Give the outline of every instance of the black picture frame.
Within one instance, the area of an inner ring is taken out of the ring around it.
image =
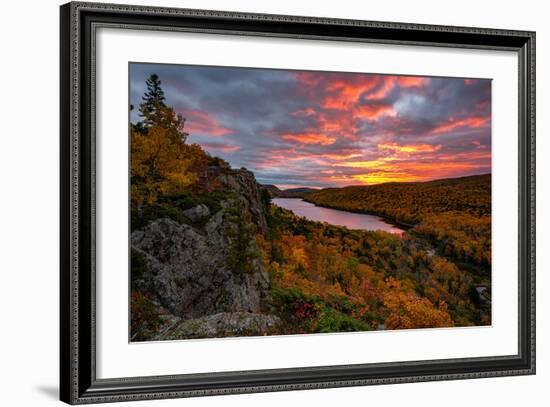
[[[517,375],[535,374],[535,32],[305,17],[238,13],[229,12],[73,2],[60,6],[60,146],[61,150],[60,181],[61,186],[60,205],[60,397],[63,402],[75,404],[304,389]],[[519,352],[515,355],[404,362],[399,362],[215,373],[104,379],[96,379],[95,314],[95,158],[95,98],[94,37],[96,28],[101,26],[122,27],[134,30],[166,30],[341,41],[352,41],[492,50],[517,51],[519,63],[519,165],[518,169],[519,229],[518,297],[519,301]]]

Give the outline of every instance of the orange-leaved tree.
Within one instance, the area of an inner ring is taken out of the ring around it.
[[[442,301],[437,307],[429,299],[419,297],[411,290],[402,286],[401,281],[390,278],[386,283],[386,290],[384,294],[384,306],[389,309],[390,315],[386,318],[385,323],[386,329],[430,328],[439,327],[448,327],[453,326],[453,321],[448,313],[446,304]]]

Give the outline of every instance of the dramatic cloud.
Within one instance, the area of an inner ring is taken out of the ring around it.
[[[223,136],[233,133],[232,130],[222,126],[219,123],[210,113],[197,110],[178,110],[176,111],[186,119],[186,131],[192,134],[196,134],[207,135],[216,137]]]
[[[281,134],[281,138],[284,140],[297,142],[299,144],[314,144],[329,145],[335,143],[335,138],[332,138],[324,134],[320,133],[314,133],[306,132],[304,133],[294,133],[296,134],[287,133]]]
[[[241,146],[223,144],[219,143],[202,143],[202,147],[208,151],[223,152],[228,153],[237,151],[241,149]]]
[[[433,129],[431,133],[447,133],[458,128],[464,127],[469,128],[474,128],[486,126],[489,123],[490,119],[489,117],[468,117],[462,119],[456,120],[451,118],[446,122]]]
[[[238,68],[132,63],[130,67],[130,102],[135,108],[131,113],[132,122],[140,120],[138,109],[145,87],[145,81],[150,74],[157,73],[161,79],[167,103],[186,118],[185,129],[190,135],[188,141],[200,144],[205,150],[228,161],[235,167],[245,167],[255,172],[258,182],[275,184],[282,187],[299,186],[325,187],[398,181],[418,181],[491,172],[491,81],[486,79],[450,78]]]
[[[442,145],[435,145],[437,146],[427,144],[407,145],[399,145],[395,143],[389,143],[387,144],[379,144],[378,148],[382,150],[390,150],[399,153],[415,153],[434,152],[440,150],[442,147]]]

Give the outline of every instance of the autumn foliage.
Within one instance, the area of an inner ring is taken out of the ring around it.
[[[131,323],[130,326],[130,333],[132,340],[138,341],[147,339],[154,335],[163,324],[163,320],[158,315],[157,307],[146,294],[139,291],[132,291],[131,295],[130,306]]]
[[[219,189],[219,183],[208,175],[208,167],[214,164],[220,168],[226,164],[223,160],[211,156],[198,145],[187,143],[188,133],[184,130],[185,119],[164,103],[164,95],[160,85],[160,80],[155,74],[147,81],[148,89],[139,110],[143,120],[130,125],[130,150],[131,204],[133,215],[133,220],[140,224],[140,219],[152,212],[159,214],[175,213],[166,202],[175,197],[188,196],[212,192]]]
[[[430,238],[446,256],[452,256],[461,261],[474,263],[481,266],[490,266],[491,262],[491,174],[426,182],[402,183],[391,183],[369,186],[354,186],[336,189],[330,188],[308,194],[305,199],[315,204],[332,208],[356,212],[376,214],[407,227],[414,228],[412,231]]]
[[[266,238],[259,236],[258,240],[263,252],[265,266],[270,272],[273,289],[273,306],[285,320],[287,332],[325,332],[326,326],[336,331],[346,330],[395,329],[478,325],[490,322],[488,315],[469,298],[476,282],[471,274],[446,258],[430,252],[431,247],[428,242],[410,235],[398,236],[383,232],[352,230],[309,221],[295,216],[289,211],[273,206],[271,217],[271,234]]]
[[[373,186],[322,190],[307,195],[306,200],[324,206],[345,210],[378,214],[408,227],[410,231],[401,236],[377,231],[355,230],[309,221],[272,204],[268,215],[268,230],[259,232],[237,208],[225,209],[235,227],[227,232],[233,246],[227,260],[233,273],[242,275],[251,272],[250,258],[257,256],[249,242],[256,237],[264,268],[270,275],[270,292],[264,303],[264,312],[281,318],[277,333],[283,334],[444,327],[490,324],[490,305],[480,303],[475,290],[481,284],[490,287],[491,244],[491,224],[490,175],[460,179],[418,183],[392,183]],[[184,131],[185,120],[164,103],[159,77],[150,79],[148,91],[140,108],[143,120],[130,126],[131,144],[131,209],[133,230],[156,218],[166,216],[184,224],[182,210],[204,203],[213,214],[222,209],[220,203],[232,192],[223,188],[219,177],[231,168],[226,162],[205,152],[199,145],[186,143],[188,134]],[[157,306],[146,294],[133,287],[131,295],[131,333],[136,340],[151,337],[162,325]],[[138,278],[147,262],[132,253],[132,278]]]

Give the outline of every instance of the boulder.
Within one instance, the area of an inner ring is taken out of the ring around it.
[[[158,219],[149,223],[146,227],[131,234],[131,247],[142,254],[146,262],[146,270],[140,280],[133,282],[137,288],[149,293],[165,308],[178,317],[193,318],[223,312],[259,312],[269,289],[269,278],[263,267],[259,256],[251,260],[252,272],[244,273],[234,273],[226,262],[231,250],[231,238],[227,233],[229,226],[222,209],[210,219],[202,229],[196,229],[190,225],[180,224],[168,218]],[[250,245],[256,245],[255,241],[251,241]]]
[[[173,340],[197,338],[209,338],[235,336],[260,336],[269,334],[280,323],[280,319],[276,316],[244,312],[229,312],[225,313],[220,313],[199,318],[183,320],[178,318],[172,320],[153,340]]]
[[[210,216],[210,211],[208,207],[204,204],[200,204],[192,208],[185,210],[182,212],[184,216],[193,222],[197,222],[202,220]]]

